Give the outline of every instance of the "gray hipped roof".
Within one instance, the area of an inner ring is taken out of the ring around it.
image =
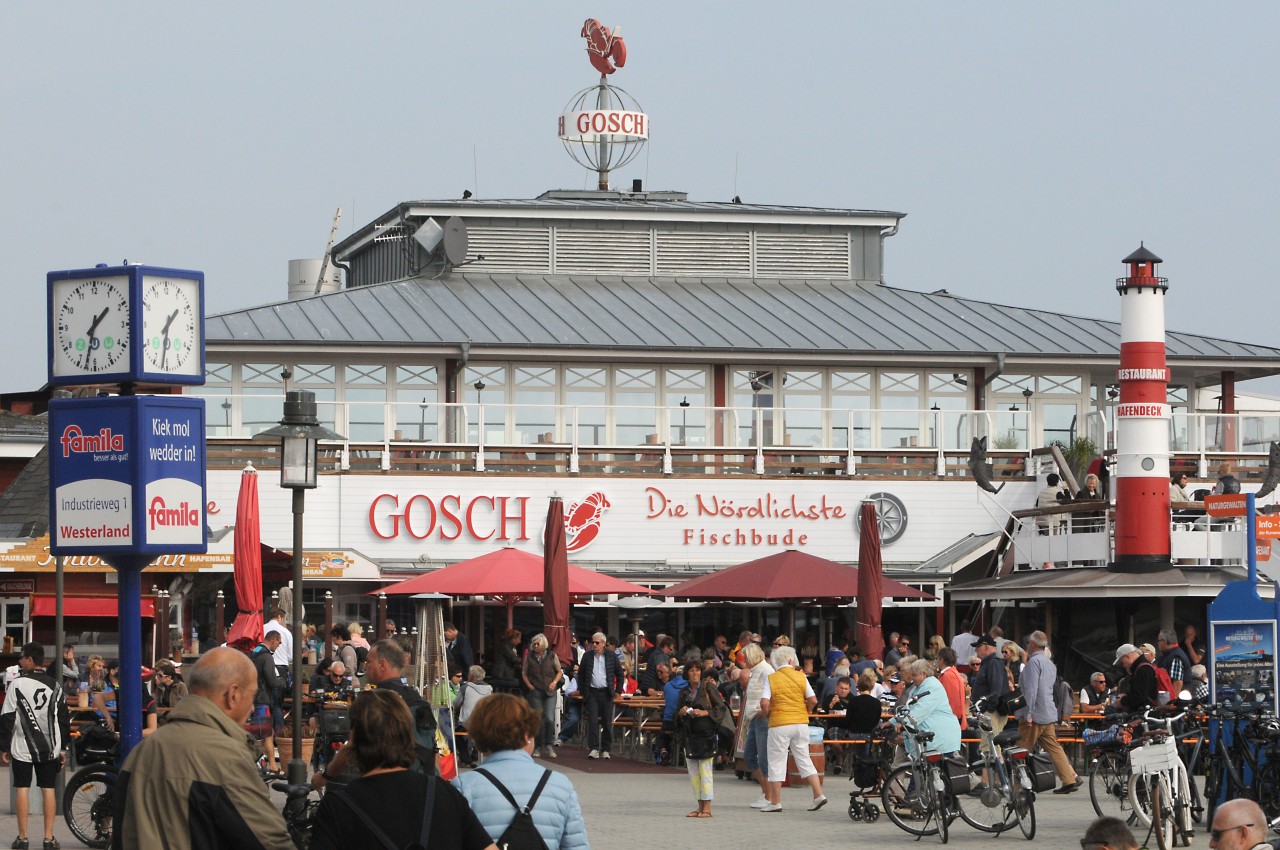
[[[454,273],[437,279],[409,279],[220,314],[206,320],[209,343],[306,346],[371,345],[417,347],[471,343],[473,347],[726,352],[731,351],[784,352],[839,355],[878,354],[988,355],[998,352],[1031,356],[1115,357],[1120,345],[1120,323],[987,303],[946,294],[916,292],[875,283],[802,280],[647,278]],[[1280,349],[1170,331],[1167,338],[1169,359],[1268,361],[1267,367],[1280,367]]]

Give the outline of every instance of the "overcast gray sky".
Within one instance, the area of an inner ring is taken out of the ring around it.
[[[335,208],[344,207],[339,237],[400,201],[458,197],[465,188],[484,198],[532,197],[549,188],[584,188],[587,174],[568,158],[555,136],[555,118],[575,92],[595,82],[578,33],[586,16],[622,27],[631,58],[613,81],[633,94],[651,116],[652,143],[614,182],[688,191],[691,198],[895,210],[909,215],[886,249],[889,284],[1093,317],[1119,319],[1114,280],[1140,239],[1166,260],[1169,328],[1276,346],[1274,236],[1280,228],[1277,157],[1280,3],[842,3],[818,12],[783,3],[364,3],[231,1],[218,3],[11,3],[4,8],[5,49],[0,52],[0,233],[10,269],[2,328],[11,354],[0,390],[36,389],[45,382],[45,272],[129,260],[205,270],[210,314],[285,298],[288,259],[322,255]]]

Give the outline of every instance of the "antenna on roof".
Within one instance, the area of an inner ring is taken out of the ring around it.
[[[323,286],[330,263],[332,250],[343,209],[339,206],[336,211],[333,221],[330,233],[313,294],[318,295],[322,292]]]

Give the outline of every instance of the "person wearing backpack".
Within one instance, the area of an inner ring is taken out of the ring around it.
[[[484,756],[481,767],[463,774],[454,781],[492,839],[507,850],[587,850],[589,842],[577,794],[566,775],[545,769],[531,758],[542,717],[524,699],[508,694],[496,693],[480,702],[472,713],[468,729],[472,742]]]
[[[1158,705],[1156,668],[1144,656],[1140,649],[1131,643],[1126,643],[1117,648],[1115,659],[1115,664],[1123,667],[1128,673],[1128,689],[1120,696],[1119,703],[1122,710],[1135,713],[1144,711]]]
[[[358,695],[351,709],[351,738],[348,746],[362,776],[345,786],[328,789],[315,813],[309,846],[315,850],[350,850],[355,847],[370,850],[403,850],[410,847],[451,848],[458,850],[487,850],[494,847],[489,835],[458,790],[435,775],[424,775],[410,769],[415,757],[414,721],[403,698],[389,689],[375,689]]]

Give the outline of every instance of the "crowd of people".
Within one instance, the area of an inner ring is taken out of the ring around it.
[[[943,754],[956,753],[973,711],[986,711],[996,733],[1016,722],[1021,746],[1045,751],[1053,760],[1060,795],[1075,792],[1082,782],[1055,737],[1066,715],[1141,710],[1189,693],[1207,697],[1206,655],[1194,626],[1158,632],[1154,645],[1124,643],[1114,653],[1120,676],[1098,669],[1079,690],[1060,677],[1044,631],[1031,631],[1019,646],[998,628],[962,631],[949,642],[935,634],[917,656],[908,637],[891,632],[879,658],[867,657],[843,635],[823,649],[812,634],[794,643],[789,635],[718,634],[703,648],[693,634],[611,637],[600,631],[572,640],[571,658],[563,663],[543,635],[506,631],[487,671],[464,634],[446,622],[445,649],[461,765],[475,768],[451,784],[436,779],[436,718],[428,702],[403,675],[410,658],[393,627],[371,644],[357,624],[333,626],[334,653],[310,670],[307,689],[316,703],[350,703],[350,734],[345,746],[311,779],[314,787],[328,789],[315,821],[312,847],[350,846],[369,833],[369,818],[387,835],[387,846],[403,846],[429,833],[442,846],[485,848],[506,843],[508,830],[534,830],[549,847],[587,847],[586,827],[570,780],[538,763],[580,736],[588,759],[612,758],[615,697],[632,696],[662,704],[662,729],[653,746],[656,762],[684,761],[696,804],[687,817],[712,818],[715,774],[739,754],[761,793],[750,807],[765,814],[783,811],[781,788],[790,756],[799,779],[811,792],[809,812],[825,806],[824,777],[809,753],[813,725],[822,725],[828,765],[839,774],[850,752],[849,737],[876,731],[893,732],[892,706],[909,702],[914,722]],[[273,739],[282,732],[294,637],[277,608],[258,643],[213,649],[191,666],[161,660],[150,673],[144,704],[143,740],[122,768],[116,835],[131,847],[176,830],[204,831],[248,847],[291,847],[280,813],[272,807],[262,779],[279,768]],[[20,833],[13,847],[28,847],[27,799],[31,780],[48,796],[70,740],[69,717],[88,714],[113,729],[117,669],[95,654],[81,664],[70,645],[49,665],[40,644],[29,644],[5,676],[6,696],[0,719],[0,758],[12,762]],[[23,713],[33,704],[54,707],[34,737]],[[59,846],[52,834],[54,806],[45,805],[45,848]],[[1005,702],[1017,693],[1022,701],[1012,711]],[[258,746],[245,746],[248,729]]]

